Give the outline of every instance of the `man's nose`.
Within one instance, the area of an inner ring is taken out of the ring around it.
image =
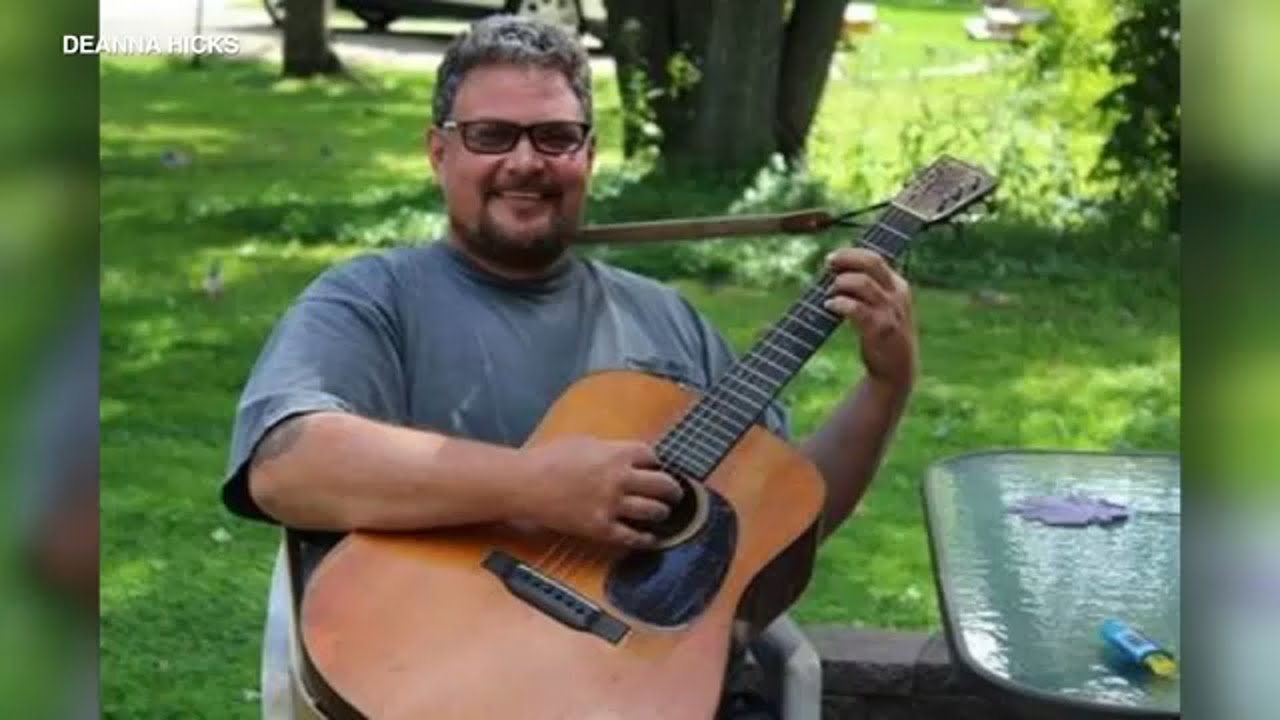
[[[530,169],[538,167],[545,161],[544,156],[534,148],[528,135],[524,134],[517,140],[516,144],[506,156],[505,163],[517,169]]]

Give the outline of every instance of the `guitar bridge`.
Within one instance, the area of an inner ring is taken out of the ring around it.
[[[575,591],[502,551],[491,551],[481,565],[497,576],[512,594],[552,618],[575,630],[591,633],[616,645],[629,631],[630,627]]]

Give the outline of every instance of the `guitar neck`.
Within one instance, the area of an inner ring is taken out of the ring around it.
[[[823,302],[830,294],[835,275],[826,270],[685,415],[659,442],[655,452],[666,467],[692,478],[705,479],[802,368],[841,324],[843,318],[824,307]],[[923,225],[917,217],[895,207],[889,207],[865,233],[857,244],[880,254],[892,263],[900,257],[910,239]]]

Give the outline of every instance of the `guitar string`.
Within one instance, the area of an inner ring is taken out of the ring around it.
[[[711,431],[717,420],[727,413],[714,411],[717,405],[723,403],[725,409],[734,407],[727,398],[708,392],[709,402],[696,404],[693,411],[680,422],[670,440],[672,457],[667,462],[659,457],[659,466],[670,473],[674,470],[668,463],[679,460],[681,450],[709,450],[699,446],[697,438],[699,433],[716,443],[717,439]],[[580,542],[566,542],[561,537],[549,552],[553,558],[562,543],[566,546],[567,553],[545,571],[549,573],[556,573],[556,566],[567,562],[566,568],[561,572],[566,579],[581,569],[590,567],[612,550],[609,545],[593,542],[579,558]],[[796,360],[802,360],[782,346],[775,344],[771,341],[781,333],[810,346],[803,351],[811,354],[816,347],[784,330],[788,320],[798,320],[799,316],[790,312],[767,332],[759,346],[760,351],[773,350],[790,356]],[[809,307],[832,320],[836,315],[824,307],[809,302],[811,294],[818,301],[828,294],[833,277],[827,270],[818,282],[796,302],[793,307]],[[874,235],[878,233],[909,239],[906,235],[886,225],[892,216],[905,215],[893,206],[864,236],[862,243],[873,247],[886,255],[890,254],[877,244]],[[745,379],[730,371],[721,386],[728,396],[750,401],[734,391],[732,385],[736,381],[744,388],[759,391],[757,387],[747,384]],[[753,361],[768,359],[762,352],[749,354],[738,367],[749,370],[776,383],[777,379],[769,377],[751,366]],[[735,441],[742,432],[730,426],[727,430],[731,441]],[[726,450],[710,447],[713,462]],[[830,331],[820,332],[819,346]],[[709,470],[696,473],[706,475]],[[768,393],[765,398],[771,398],[773,393]]]
[[[761,368],[752,367],[752,362],[767,360],[762,351],[771,350],[802,360],[784,347],[773,342],[782,333],[807,346],[802,352],[809,355],[825,341],[830,331],[820,331],[817,346],[784,330],[790,319],[803,323],[795,311],[806,306],[832,320],[837,315],[819,304],[828,295],[834,278],[829,270],[793,305],[792,310],[770,328],[758,345],[759,353],[750,353],[724,376],[725,381],[704,396],[705,402],[697,402],[692,411],[677,423],[676,431],[669,439],[669,459],[658,458],[658,466],[673,475],[682,451],[702,450],[711,452],[712,464],[730,448],[701,447],[697,438],[699,434],[715,443],[723,443],[711,432],[717,421],[728,415],[722,409],[734,407],[728,397],[751,401],[732,389],[735,381],[746,389],[760,391],[733,370],[741,368],[777,383],[777,379],[765,374]],[[582,569],[589,568],[605,555],[617,550],[606,544],[561,536],[534,566],[549,574],[559,574],[567,579]],[[901,219],[909,214],[891,205],[862,237],[861,244],[870,246],[884,255],[892,255],[877,243],[877,234],[905,239],[910,237],[887,224],[894,219]],[[721,429],[729,433],[728,440],[735,443],[750,424],[741,430],[721,424]],[[766,405],[781,385],[766,394]],[[568,552],[551,563],[562,548]],[[711,468],[695,473],[702,476],[710,473]],[[563,570],[556,569],[560,564],[567,564]],[[723,408],[717,411],[715,406],[723,404]]]
[[[670,460],[659,459],[659,467],[672,474],[673,468],[668,464],[680,459],[681,452],[696,449],[712,451],[712,462],[724,449],[699,447],[697,437],[700,433],[714,442],[719,442],[711,430],[720,417],[728,415],[722,411],[715,412],[716,406],[722,403],[725,409],[733,407],[728,398],[708,392],[708,402],[698,403],[690,414],[680,422],[670,441]],[[568,552],[544,570],[550,574],[558,572],[556,566],[567,563],[566,567],[560,572],[566,579],[581,569],[590,567],[614,548],[603,543],[591,543],[580,557],[582,541],[565,542],[568,538],[561,537],[544,556],[550,561],[563,544]],[[812,300],[819,300],[828,294],[833,277],[827,270],[820,280],[795,303],[793,307],[807,306],[834,320],[835,314],[823,307],[809,302],[811,295],[817,295]],[[782,330],[788,319],[799,319],[790,312],[767,332],[759,346],[760,350],[771,350],[791,356],[795,360],[801,359],[782,346],[771,342],[781,331],[806,345],[813,345]],[[862,239],[863,244],[870,245],[884,254],[890,254],[874,242],[876,232],[906,238],[902,233],[882,227],[893,216],[904,215],[894,206],[879,219]],[[730,371],[725,377],[726,382],[719,386],[728,396],[752,402],[732,389],[736,381],[745,389],[760,391],[755,385],[747,384],[745,379]],[[752,366],[752,361],[768,359],[762,354],[751,353],[737,366],[757,372],[760,377],[769,377]],[[735,441],[742,431],[721,427],[729,432],[729,439]],[[811,353],[816,347],[808,347],[804,352]],[[710,470],[696,473],[704,475]]]

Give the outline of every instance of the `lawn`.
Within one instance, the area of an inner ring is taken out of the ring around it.
[[[341,83],[279,81],[270,67],[217,63],[198,73],[158,59],[102,60],[102,650],[103,706],[107,717],[256,718],[259,640],[276,533],[267,526],[239,522],[217,500],[234,408],[242,382],[275,319],[307,281],[334,262],[392,241],[430,236],[442,226],[441,205],[421,151],[420,129],[428,107],[429,80],[406,73],[380,73],[364,88]],[[1029,281],[1010,286],[1012,302],[997,307],[976,301],[968,290],[916,289],[924,375],[886,464],[855,519],[823,547],[813,583],[794,612],[803,621],[927,629],[937,622],[917,486],[927,464],[947,455],[992,446],[1177,449],[1179,421],[1179,323],[1176,301],[1118,293],[1101,281],[1068,289]],[[673,280],[741,349],[794,298],[795,287],[711,286],[689,278]],[[798,436],[811,431],[859,376],[856,343],[847,331],[827,345],[786,392]],[[600,78],[604,186],[626,184],[618,168],[619,112],[610,79]],[[834,153],[852,152],[835,131],[843,110],[866,101],[850,83],[836,83],[819,120],[820,142]],[[815,167],[835,191],[860,201],[892,180],[853,185],[834,159]],[[209,301],[200,290],[201,277],[215,260],[222,264],[228,290],[222,301]],[[859,123],[891,140],[908,107]],[[963,86],[976,103],[988,82],[978,77]],[[883,86],[875,91],[914,97],[915,88]]]

